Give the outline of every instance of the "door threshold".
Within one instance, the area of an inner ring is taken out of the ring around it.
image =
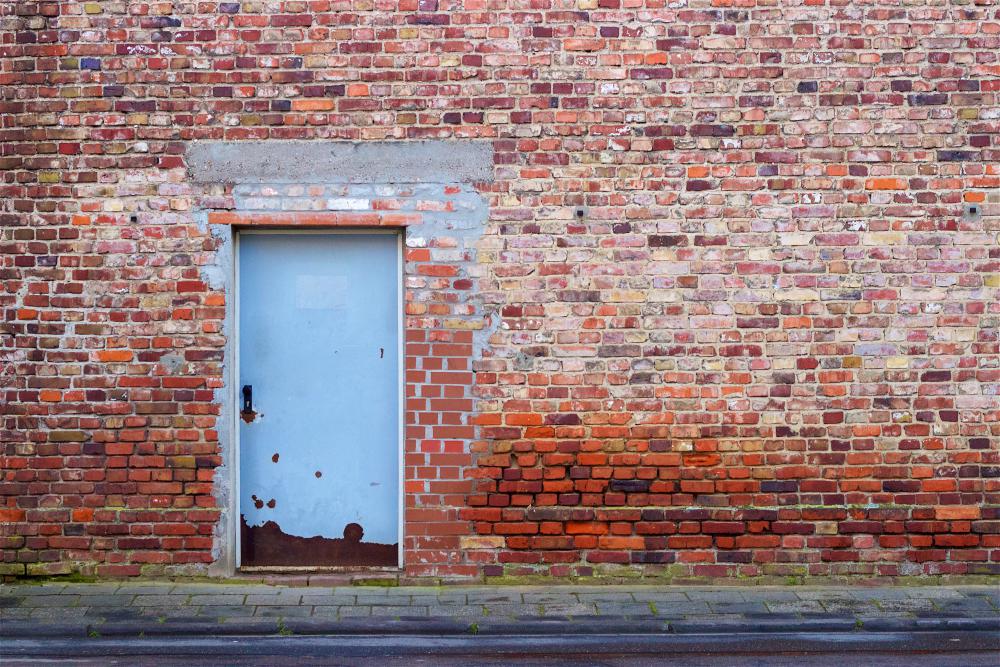
[[[237,573],[252,574],[363,574],[376,574],[397,575],[403,573],[403,568],[383,566],[247,566],[237,568]]]

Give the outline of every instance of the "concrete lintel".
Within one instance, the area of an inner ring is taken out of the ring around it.
[[[407,142],[399,141],[348,142],[342,141],[274,141],[196,142],[189,144],[186,155],[189,174],[196,183],[411,183],[435,182],[440,183],[493,182],[493,142],[468,140],[429,140]]]

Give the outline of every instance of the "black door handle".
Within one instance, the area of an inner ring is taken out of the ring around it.
[[[252,385],[247,384],[242,387],[242,391],[243,403],[242,412],[252,412]]]

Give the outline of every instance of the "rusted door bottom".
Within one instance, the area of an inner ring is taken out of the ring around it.
[[[357,523],[348,524],[344,529],[344,538],[329,538],[321,536],[301,537],[286,534],[275,522],[269,521],[260,526],[248,526],[245,517],[241,516],[241,566],[246,567],[304,567],[309,568],[339,566],[358,566],[395,567],[398,563],[398,543],[382,544],[363,541],[363,528]]]

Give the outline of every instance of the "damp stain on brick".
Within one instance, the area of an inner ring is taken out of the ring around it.
[[[363,541],[364,529],[359,523],[349,523],[343,528],[343,538],[332,538],[319,535],[308,537],[289,535],[274,521],[268,521],[260,526],[250,526],[247,522],[245,515],[241,515],[241,562],[243,566],[310,566],[314,567],[331,566],[393,566],[397,564],[398,554],[398,544],[382,544]]]

